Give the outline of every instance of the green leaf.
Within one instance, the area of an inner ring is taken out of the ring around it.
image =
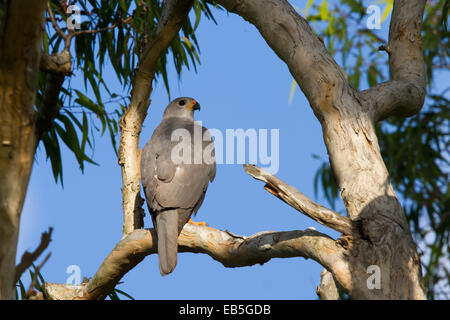
[[[112,300],[120,300],[120,299],[117,294],[115,290],[110,294],[107,296]]]
[[[293,79],[291,85],[289,97],[288,103],[291,104],[293,100],[294,95],[297,83],[296,83],[295,79]]]
[[[444,27],[444,31],[447,32],[448,24],[448,14],[450,6],[450,0],[446,0],[443,6],[441,19],[441,23]]]
[[[307,4],[303,12],[306,18],[307,15],[308,17],[308,13],[310,8],[313,3],[313,0],[308,0]]]
[[[368,77],[368,83],[371,88],[377,84],[377,78],[378,72],[377,67],[375,63],[371,63],[370,65],[367,73]]]
[[[50,159],[53,175],[56,183],[58,182],[58,178],[60,178],[61,184],[63,187],[62,165],[61,152],[57,135],[54,128],[51,128],[48,132],[41,137],[41,141],[43,142],[47,157],[47,159]]]
[[[26,294],[26,290],[24,286],[22,281],[19,278],[18,285],[19,283],[20,292],[21,300],[23,300],[25,298]]]
[[[385,0],[383,1],[387,4],[383,11],[381,18],[381,23],[385,21],[388,16],[391,12],[393,7],[393,0]]]
[[[327,0],[323,0],[321,4],[319,9],[320,17],[321,20],[324,21],[328,20],[328,5]]]

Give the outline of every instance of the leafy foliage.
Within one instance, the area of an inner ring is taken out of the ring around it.
[[[129,92],[132,86],[134,71],[138,65],[140,56],[156,29],[163,9],[163,1],[149,0],[115,0],[111,1],[83,0],[70,1],[70,5],[74,5],[79,7],[68,7],[68,1],[51,0],[47,16],[42,50],[47,54],[56,54],[68,49],[74,59],[73,75],[78,75],[83,79],[84,87],[80,88],[72,85],[71,76],[67,77],[60,90],[56,104],[57,114],[47,130],[41,134],[40,140],[50,162],[55,180],[63,185],[63,164],[61,152],[64,145],[73,153],[83,173],[86,163],[97,164],[88,154],[88,150],[93,151],[95,146],[94,139],[95,133],[108,134],[117,155],[116,137],[118,132],[118,123],[130,99]],[[169,96],[170,92],[167,68],[172,63],[179,77],[184,68],[196,67],[200,63],[199,54],[200,49],[195,33],[202,16],[215,21],[210,8],[213,4],[208,0],[196,0],[193,5],[193,15],[186,21],[181,30],[182,36],[175,38],[157,63],[156,78],[162,79]],[[51,85],[49,76],[42,71],[39,76],[39,89],[36,95],[36,110],[40,110],[44,94]],[[36,279],[32,291],[40,291],[44,280],[39,271],[33,266],[34,270],[29,270],[31,279]],[[73,18],[70,13],[80,13],[81,18],[80,29],[69,30],[66,21]],[[108,297],[112,300],[118,300],[122,297],[133,299],[130,295],[116,288]],[[17,299],[28,298],[24,283],[20,279],[17,285]],[[112,84],[110,78],[117,79],[122,86],[122,92],[113,92],[109,89]],[[114,72],[115,78],[103,73],[108,70]],[[3,12],[0,7],[0,17]]]
[[[42,290],[42,286],[45,282],[45,281],[40,271],[34,264],[28,269],[30,278],[31,285],[27,290],[22,279],[20,279],[16,285],[16,300],[23,300],[28,299]],[[121,296],[125,297],[131,300],[135,300],[131,295],[121,290],[114,288],[113,292],[107,296],[112,300],[122,300]],[[35,281],[33,285],[33,280]]]
[[[81,33],[75,36],[70,51],[74,57],[74,72],[84,79],[84,88],[76,88],[71,85],[70,76],[66,79],[57,102],[59,111],[49,130],[42,134],[41,142],[51,163],[55,180],[63,182],[61,150],[63,144],[71,149],[82,171],[86,162],[96,164],[87,153],[94,148],[94,132],[108,133],[113,147],[117,151],[116,140],[119,119],[129,100],[128,92],[132,84],[134,71],[138,64],[139,57],[155,30],[162,13],[162,1],[158,0],[76,0],[70,2],[81,7]],[[447,27],[449,0],[435,0],[427,5],[423,29],[423,39],[428,85],[430,93],[422,113],[409,119],[390,118],[378,128],[380,146],[395,188],[404,200],[404,208],[418,243],[424,245],[422,261],[425,268],[425,279],[428,297],[433,298],[448,294],[450,272],[439,262],[449,256],[449,196],[448,180],[449,144],[448,137],[449,101],[444,92],[436,95],[433,91],[435,74],[449,69],[449,35]],[[366,8],[371,2],[359,0],[343,0],[338,3],[325,0],[308,0],[304,10],[300,10],[321,34],[329,51],[348,73],[351,84],[357,89],[365,85],[371,86],[388,79],[386,54],[378,50],[378,46],[387,44],[376,31],[366,28]],[[171,62],[179,77],[184,68],[196,67],[199,62],[199,46],[195,33],[202,16],[215,21],[210,8],[217,5],[208,0],[198,0],[194,2],[193,13],[182,29],[182,36],[174,40],[158,62],[156,72],[158,79],[162,79],[169,96],[170,92],[167,68]],[[316,192],[321,186],[329,203],[335,208],[339,193],[328,163],[324,162],[320,166],[314,181]],[[64,49],[66,43],[47,18],[46,33],[43,43],[43,50],[47,53],[57,53]],[[68,18],[65,1],[51,0],[51,8],[57,24],[63,33],[70,34],[65,22]],[[106,68],[114,70],[115,77],[123,87],[122,92],[111,92],[109,78],[103,74]],[[48,83],[48,76],[41,73],[36,100],[36,110],[40,104]],[[380,0],[379,4],[383,6],[382,22],[387,18],[392,7],[393,0]],[[109,297],[113,299],[128,295],[116,289]],[[19,281],[19,289],[24,287]]]
[[[43,285],[45,281],[42,275],[38,269],[33,263],[32,265],[28,270],[30,278],[31,285],[28,289],[25,287],[24,282],[20,278],[16,286],[16,300],[23,300],[27,299],[31,296],[36,294],[37,292],[41,291]],[[33,284],[33,280],[35,281]]]
[[[449,176],[450,148],[449,134],[450,102],[446,95],[450,87],[438,94],[434,93],[434,80],[438,72],[448,72],[450,67],[449,54],[449,33],[446,28],[448,16],[448,0],[430,1],[426,8],[423,29],[423,42],[429,92],[425,105],[420,114],[410,118],[390,118],[377,127],[381,151],[392,180],[394,187],[402,200],[404,210],[411,225],[412,231],[419,245],[419,251],[425,271],[424,279],[428,297],[449,299],[450,295],[450,271],[448,267],[450,228],[450,199]],[[313,13],[306,18],[323,34],[326,47],[348,73],[351,84],[358,90],[362,85],[371,86],[388,79],[387,56],[378,50],[378,45],[386,45],[386,40],[380,37],[377,32],[366,28],[365,9],[370,2],[358,0],[345,0],[331,9],[329,4],[329,19],[323,19],[321,12],[325,0],[312,4]],[[321,187],[328,202],[334,208],[339,198],[338,189],[328,162],[323,162],[318,169],[314,182],[316,192]],[[381,20],[386,19],[392,7],[392,0],[383,0],[378,3],[385,4]],[[367,75],[367,79],[361,78],[363,74]]]
[[[427,262],[424,263],[425,271],[424,281],[428,288],[438,287],[437,292],[429,290],[428,295],[431,299],[437,296],[441,298],[448,298],[448,290],[449,270],[444,261],[450,254],[450,195],[449,181],[450,119],[449,100],[441,96],[431,95],[429,104],[419,115],[409,118],[395,118],[389,119],[387,125],[379,127],[380,147],[393,183],[404,199],[403,208],[410,222],[416,238],[420,239],[419,246],[420,253]]]
[[[116,288],[115,288],[113,292],[107,296],[111,299],[109,300],[121,300],[119,295],[121,295],[131,300],[135,300],[132,296],[125,292]]]
[[[107,131],[114,149],[117,154],[116,138],[118,131],[118,122],[130,98],[128,92],[131,88],[134,71],[138,64],[140,55],[155,31],[161,16],[163,2],[152,0],[139,1],[125,0],[104,1],[92,0],[84,0],[70,1],[71,5],[78,6],[81,21],[79,30],[69,30],[66,21],[72,17],[67,13],[75,13],[75,7],[69,8],[63,1],[51,0],[51,8],[55,22],[61,32],[56,31],[49,13],[46,22],[46,32],[43,43],[44,52],[54,54],[68,48],[74,58],[74,73],[83,78],[85,88],[76,88],[71,85],[70,77],[66,81],[59,96],[58,103],[59,113],[48,131],[42,135],[41,140],[51,165],[56,182],[63,181],[63,175],[61,153],[61,144],[67,146],[73,153],[82,171],[85,162],[96,164],[87,153],[88,149],[93,150],[94,145],[93,140],[95,131],[102,135]],[[156,71],[157,78],[162,78],[168,94],[170,96],[167,68],[171,62],[179,76],[184,68],[196,67],[199,62],[199,46],[195,33],[202,16],[214,20],[210,7],[212,3],[206,0],[197,0],[193,6],[193,16],[185,22],[182,28],[182,36],[174,39],[166,52],[159,59]],[[115,77],[123,87],[122,92],[110,92],[111,83],[103,73],[110,65],[114,71]],[[42,97],[48,84],[46,74],[40,74],[40,87],[36,99],[36,110],[42,101]],[[62,37],[60,32],[69,36],[74,42],[73,47]]]

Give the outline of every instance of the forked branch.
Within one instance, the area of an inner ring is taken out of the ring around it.
[[[325,300],[337,300],[341,297],[339,297],[339,292],[337,288],[336,283],[333,277],[332,273],[330,273],[327,269],[323,269],[320,276],[321,276],[321,281],[318,287],[316,292],[320,299]]]
[[[424,102],[426,90],[426,76],[421,35],[423,14],[426,2],[425,0],[395,0],[390,25],[388,49],[391,80],[377,85],[360,93],[364,100],[372,104],[373,110],[373,117],[375,121],[380,121],[392,115],[401,116],[405,117],[414,115],[420,111]]]
[[[155,74],[155,69],[160,56],[168,47],[171,42],[177,35],[188,15],[194,0],[181,1],[169,0],[164,3],[163,12],[155,32],[152,36],[140,59],[139,65],[134,78],[130,104],[120,120],[120,140],[118,154],[118,162],[121,167],[123,188],[122,189],[124,223],[123,226],[123,237],[125,237],[136,229],[143,227],[143,217],[144,213],[142,206],[144,201],[140,195],[140,166],[139,135],[150,104],[150,95],[152,91],[152,84]]]
[[[254,178],[261,181],[266,182],[265,189],[285,202],[297,210],[321,224],[335,230],[347,235],[352,235],[352,223],[350,219],[339,214],[325,207],[315,203],[310,199],[295,188],[287,184],[275,176],[256,166],[246,164],[244,167],[245,171]]]
[[[336,263],[340,259],[340,248],[332,238],[314,230],[278,232],[268,231],[258,233],[249,237],[233,235],[232,233],[205,226],[186,224],[178,240],[179,252],[205,253],[226,267],[234,267],[251,266],[257,264],[263,264],[274,258],[303,257],[312,259],[327,267]],[[47,299],[104,299],[114,288],[123,276],[147,256],[157,252],[154,229],[138,229],[120,241],[106,258],[94,276],[88,283],[77,286],[62,284],[46,283],[43,287],[44,294]]]

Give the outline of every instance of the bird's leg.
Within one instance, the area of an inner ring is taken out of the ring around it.
[[[193,225],[198,225],[207,226],[207,223],[205,222],[196,222],[191,219],[189,219],[188,223],[195,224]]]

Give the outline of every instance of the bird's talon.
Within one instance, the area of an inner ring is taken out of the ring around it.
[[[207,223],[205,222],[196,222],[191,219],[189,219],[188,223],[190,223],[196,225],[207,226]]]

